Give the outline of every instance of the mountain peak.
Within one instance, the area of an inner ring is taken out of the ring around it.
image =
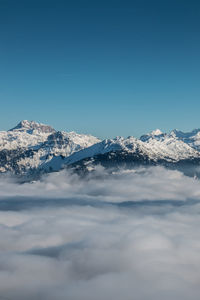
[[[145,142],[153,138],[157,138],[157,137],[159,138],[165,134],[159,129],[155,129],[157,130],[151,131],[151,132],[141,136],[140,139],[141,141]]]
[[[172,131],[171,131],[170,135],[171,133],[171,135],[181,139],[195,137],[195,135],[199,135],[200,131],[200,129],[195,129],[189,132],[183,132],[179,130],[175,129]]]
[[[51,126],[40,123],[38,123],[34,121],[22,120],[13,128],[9,130],[12,131],[16,131],[14,130],[22,131],[26,131],[30,133],[34,132],[32,131],[35,130],[36,130],[40,132],[47,133],[52,133],[56,131],[51,127]]]
[[[153,131],[149,134],[156,136],[163,134],[163,132],[159,129],[157,129]]]

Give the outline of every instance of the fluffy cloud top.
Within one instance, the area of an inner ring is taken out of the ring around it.
[[[52,174],[40,181],[33,183],[18,184],[11,178],[2,178],[0,184],[0,299],[19,300],[47,300],[100,300],[104,299],[129,300],[137,299],[146,300],[180,300],[199,300],[200,288],[200,261],[199,257],[200,243],[199,239],[200,217],[200,185],[199,180],[187,177],[176,171],[171,171],[156,167],[147,169],[140,169],[130,172],[125,171],[109,176],[100,168],[93,176],[81,180],[78,176],[64,172]]]

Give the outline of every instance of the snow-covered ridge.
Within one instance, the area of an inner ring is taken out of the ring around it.
[[[103,141],[81,150],[72,154],[64,159],[62,159],[59,157],[55,157],[44,167],[48,169],[50,167],[55,170],[59,170],[63,166],[72,164],[82,160],[86,158],[92,158],[98,155],[102,155],[111,152],[125,152],[130,154],[137,153],[142,156],[147,157],[151,160],[156,162],[160,160],[164,160],[170,162],[175,162],[186,159],[200,158],[200,152],[190,146],[182,141],[175,138],[169,135],[167,135],[157,140],[157,136],[145,141],[131,137],[126,138],[120,137],[113,139],[107,139]]]
[[[25,148],[29,149],[35,146],[42,147],[40,146],[53,147],[54,144],[60,148],[64,148],[70,143],[74,148],[75,145],[80,146],[80,148],[91,146],[91,145],[100,141],[99,139],[90,135],[80,134],[73,132],[63,132],[57,131],[50,126],[32,121],[25,120],[20,122],[17,126],[7,131],[0,131],[0,150],[6,149],[8,150],[12,150],[20,148]],[[41,144],[44,143],[44,145]]]
[[[54,130],[51,126],[40,123],[33,121],[24,120],[20,122],[15,127],[9,130],[10,131],[20,131],[25,132],[25,131],[29,133],[34,133],[32,132],[37,131],[43,133],[50,133],[55,132],[55,128]]]
[[[196,158],[200,158],[200,128],[187,133],[176,130],[174,130],[169,133],[164,133],[158,129],[142,136],[138,139],[132,136],[127,138],[121,137],[117,137],[113,139],[106,139],[102,141],[94,136],[81,134],[74,132],[57,131],[50,126],[32,121],[24,120],[10,130],[0,132],[0,172],[10,171],[19,173],[31,170],[59,170],[65,166],[75,163],[87,158],[92,158],[99,155],[105,155],[108,153],[119,153],[137,154],[150,160],[157,162],[163,160],[167,162],[177,162],[181,160],[188,160]]]
[[[74,152],[90,146],[100,141],[99,139],[91,135],[79,134],[72,132],[57,131],[50,126],[32,121],[23,120],[17,126],[7,131],[0,131],[0,172],[9,170],[12,171],[16,167],[20,173],[20,170],[25,170],[37,168],[46,162],[52,159],[53,156],[62,156],[66,157],[70,155]],[[13,167],[12,156],[15,160],[14,167]],[[19,153],[18,157],[16,153]]]

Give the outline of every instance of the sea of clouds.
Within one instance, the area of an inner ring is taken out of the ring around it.
[[[0,300],[108,300],[112,299],[119,300],[198,300],[200,293],[200,180],[188,177],[177,171],[167,170],[161,167],[142,168],[130,171],[124,170],[112,175],[106,173],[100,166],[95,172],[84,178],[66,171],[51,174],[35,182],[20,184],[12,177],[4,176],[0,177]]]

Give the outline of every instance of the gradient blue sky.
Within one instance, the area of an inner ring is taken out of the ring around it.
[[[0,130],[6,130],[12,127],[22,119],[34,120],[50,124],[57,129],[67,130],[93,134],[102,137],[139,135],[157,128],[166,131],[176,128],[187,130],[200,127],[200,1],[168,0],[153,1],[149,0],[122,1],[118,0],[97,1],[77,0],[0,0],[0,93],[1,107]]]

